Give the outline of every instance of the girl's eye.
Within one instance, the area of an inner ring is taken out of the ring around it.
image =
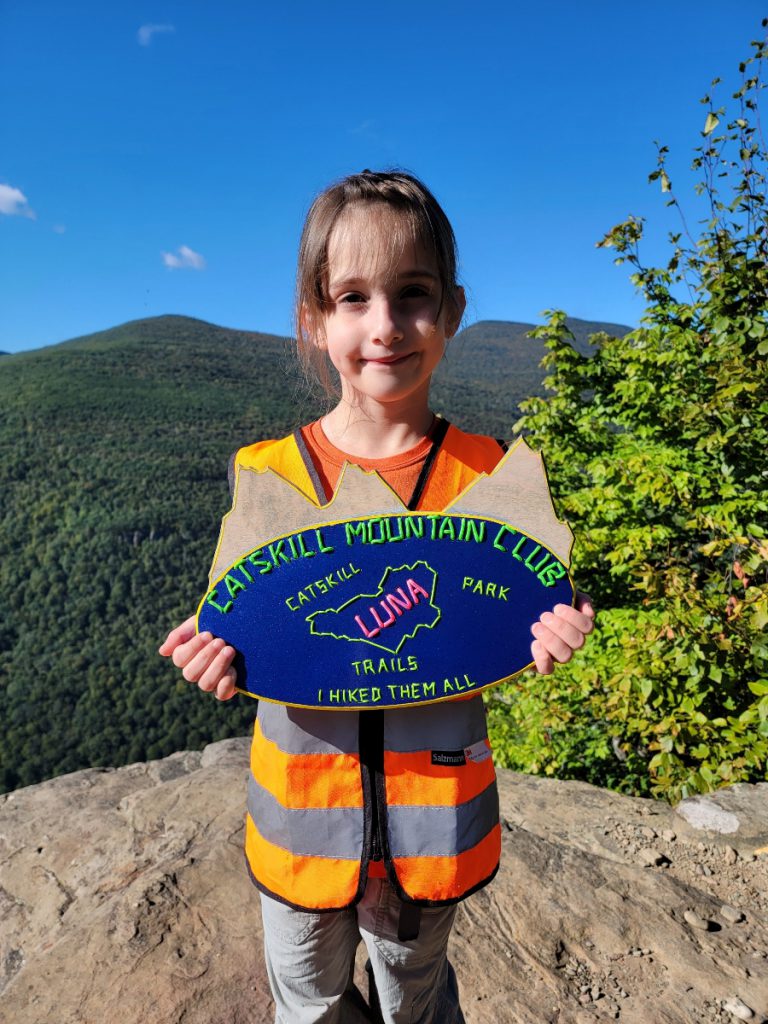
[[[428,296],[429,292],[426,287],[419,285],[411,285],[402,292],[402,298],[419,298]]]
[[[365,301],[363,296],[359,293],[347,293],[340,297],[337,301],[344,304],[359,304]]]

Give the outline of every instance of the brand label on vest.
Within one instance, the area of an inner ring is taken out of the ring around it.
[[[481,740],[470,746],[465,748],[463,752],[467,760],[476,763],[481,763],[491,757],[491,750],[485,741]]]
[[[466,764],[465,750],[445,751],[433,750],[431,753],[431,764],[436,765],[457,766]]]

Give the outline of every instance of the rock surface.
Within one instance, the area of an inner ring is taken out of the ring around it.
[[[627,1024],[708,1024],[768,1018],[768,784],[736,786],[677,806],[621,796],[586,785],[501,772],[500,781],[504,841],[502,868],[493,884],[461,904],[451,946],[468,1024],[577,1024],[614,1019]],[[270,1024],[274,1015],[262,961],[258,902],[242,862],[242,825],[248,741],[228,739],[199,753],[179,753],[160,761],[112,770],[86,769],[0,798],[0,1017],[19,1024],[207,1024]],[[357,957],[361,988],[364,953]]]

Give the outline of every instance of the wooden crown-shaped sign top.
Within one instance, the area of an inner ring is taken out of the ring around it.
[[[210,575],[210,586],[198,609],[198,629],[222,637],[238,651],[235,663],[240,691],[260,698],[301,707],[335,710],[398,707],[454,698],[512,678],[532,665],[530,625],[558,602],[573,603],[574,591],[568,573],[573,534],[555,515],[542,458],[519,439],[490,475],[482,475],[440,512],[410,512],[380,476],[346,464],[331,502],[320,507],[277,472],[239,468],[232,511],[225,516]]]

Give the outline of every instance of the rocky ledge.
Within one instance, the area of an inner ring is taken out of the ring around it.
[[[468,1024],[571,1024],[615,1020],[628,1024],[708,1024],[768,1018],[768,783],[736,786],[671,807],[655,801],[629,798],[585,785],[500,772],[504,846],[502,868],[494,883],[462,904],[451,944]],[[250,1024],[272,1021],[273,1013],[262,960],[258,902],[244,868],[242,850],[247,740],[228,740],[152,763],[77,772],[0,798],[0,1003],[3,1019],[19,1024],[99,1024],[115,1018],[126,1024]]]

